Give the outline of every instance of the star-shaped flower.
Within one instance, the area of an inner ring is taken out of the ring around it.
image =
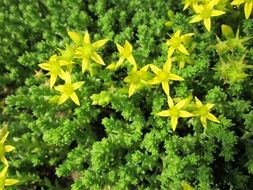
[[[165,93],[169,96],[170,92],[169,84],[170,80],[179,81],[185,80],[183,78],[175,74],[171,73],[171,60],[170,57],[164,65],[162,70],[155,65],[150,65],[151,70],[155,73],[156,76],[151,80],[148,83],[152,85],[155,84],[162,84],[162,87]]]
[[[83,81],[78,82],[74,83],[71,83],[71,77],[69,73],[65,71],[63,79],[65,80],[65,84],[63,85],[56,86],[55,89],[60,92],[61,92],[61,96],[58,102],[59,105],[63,103],[69,98],[71,98],[71,99],[75,104],[80,105],[80,103],[78,97],[74,91],[81,87],[84,83]]]
[[[212,114],[210,112],[211,109],[213,108],[214,104],[207,103],[206,105],[203,105],[201,101],[196,97],[195,96],[195,101],[197,109],[194,113],[196,116],[199,116],[202,124],[202,126],[206,128],[207,126],[207,119],[217,123],[220,123],[218,119]]]
[[[124,47],[120,45],[117,43],[116,45],[120,55],[120,59],[118,61],[116,65],[116,69],[117,68],[121,65],[122,65],[125,60],[129,60],[127,61],[133,66],[136,71],[137,67],[137,66],[134,58],[132,54],[133,49],[131,44],[126,40],[125,41]]]
[[[245,3],[244,8],[245,18],[248,19],[251,14],[253,7],[253,0],[235,0],[230,4],[233,5],[239,6],[244,3]]]
[[[0,190],[4,190],[6,185],[7,186],[13,185],[19,182],[19,180],[15,179],[9,179],[7,178],[8,166],[7,167],[6,165],[0,173]]]
[[[7,166],[9,165],[7,160],[4,154],[7,152],[10,152],[14,150],[15,148],[13,146],[9,145],[4,145],[5,142],[8,136],[9,132],[7,130],[6,132],[4,128],[2,129],[1,130],[1,135],[3,135],[0,141],[0,158],[1,162],[5,164]]]
[[[141,70],[133,69],[132,70],[124,80],[124,82],[130,83],[129,90],[128,94],[130,98],[138,88],[139,89],[146,85],[148,80],[149,80],[149,73],[147,71],[149,67],[149,65],[145,65],[145,66],[140,69]]]
[[[184,6],[183,10],[185,10],[189,7],[195,4],[199,4],[197,3],[201,2],[201,0],[184,0],[183,2]]]
[[[183,44],[184,43],[188,41],[189,37],[190,37],[195,33],[188,33],[184,35],[181,35],[182,31],[180,30],[178,30],[178,31],[174,33],[171,37],[171,39],[167,40],[166,45],[169,46],[168,55],[168,57],[171,57],[174,51],[177,50],[184,54],[189,55],[190,55],[189,53]]]
[[[59,57],[56,55],[52,55],[49,60],[50,61],[40,64],[39,63],[39,68],[40,67],[45,70],[50,71],[46,74],[49,75],[50,75],[50,87],[51,89],[54,85],[57,79],[57,75],[58,76],[61,78],[63,78],[64,71],[63,70],[61,66],[65,64],[64,63],[60,63],[59,61]]]
[[[216,10],[214,8],[216,1],[210,1],[209,3],[201,5],[195,4],[193,6],[194,11],[198,14],[194,16],[190,22],[191,23],[195,23],[203,20],[204,21],[204,25],[209,32],[210,32],[211,28],[211,17],[219,16],[226,13],[224,11]]]
[[[185,99],[180,101],[175,105],[174,104],[173,100],[169,95],[168,98],[168,104],[169,108],[168,110],[164,110],[156,114],[158,116],[166,117],[170,117],[171,119],[171,123],[172,129],[174,132],[178,123],[178,120],[180,117],[185,118],[191,117],[195,116],[193,114],[188,112],[189,111],[182,110],[183,107],[185,107],[188,101],[188,98]]]
[[[99,48],[100,48],[105,45],[105,43],[109,40],[107,39],[103,39],[93,43],[90,42],[90,37],[88,31],[86,31],[81,45],[80,47],[76,48],[74,56],[82,60],[82,73],[87,70],[91,71],[91,66],[90,64],[91,60],[101,65],[105,65],[104,61],[103,60],[100,55],[95,51]],[[78,34],[73,32],[71,32],[71,33],[72,39],[80,44],[80,38]],[[75,34],[77,35],[74,35]]]

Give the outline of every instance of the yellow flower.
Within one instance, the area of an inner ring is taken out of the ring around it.
[[[181,184],[183,188],[183,190],[194,190],[194,189],[191,185],[184,181],[181,183]]]
[[[126,40],[125,41],[124,47],[120,46],[122,45],[116,44],[118,50],[120,54],[120,58],[117,63],[116,66],[117,69],[120,65],[122,65],[125,60],[127,59],[129,63],[133,66],[136,71],[137,67],[137,66],[134,58],[132,54],[133,49],[131,44]]]
[[[166,45],[169,46],[168,54],[168,58],[169,56],[170,58],[175,50],[179,50],[180,52],[184,54],[189,55],[189,52],[188,52],[183,44],[184,43],[188,40],[188,38],[192,36],[195,33],[188,33],[184,35],[181,35],[182,30],[178,30],[178,31],[174,33],[171,37],[171,39],[167,40]]]
[[[203,105],[200,100],[196,97],[195,96],[195,101],[197,109],[194,113],[196,116],[199,116],[202,124],[202,126],[206,128],[207,126],[207,119],[217,123],[220,123],[218,119],[212,114],[211,115],[210,111],[214,105],[214,104],[207,103],[206,105]]]
[[[209,32],[210,32],[211,28],[211,17],[218,16],[219,16],[226,13],[223,11],[218,10],[214,10],[214,7],[216,3],[217,5],[217,1],[210,1],[209,3],[202,5],[194,4],[193,7],[194,11],[197,13],[190,22],[190,23],[194,23],[198,22],[202,20],[204,21],[204,25]]]
[[[168,95],[170,94],[169,83],[170,80],[179,81],[185,80],[183,78],[175,74],[173,74],[169,71],[171,71],[171,60],[170,57],[164,65],[162,70],[156,66],[151,64],[150,66],[152,71],[154,72],[156,76],[151,80],[148,83],[152,85],[155,84],[160,84],[161,82],[163,89],[167,96]]]
[[[185,10],[189,7],[195,4],[197,4],[203,0],[184,0],[183,2],[184,6],[183,10]]]
[[[56,90],[62,93],[61,97],[60,98],[58,103],[59,105],[63,103],[70,97],[73,102],[78,105],[80,105],[79,99],[78,98],[75,92],[75,90],[76,90],[81,87],[84,83],[83,81],[77,82],[72,84],[71,81],[71,77],[69,73],[67,71],[65,74],[64,72],[64,77],[65,83],[64,85],[60,85],[55,87]]]
[[[186,111],[182,110],[181,109],[187,104],[188,100],[188,98],[185,99],[180,101],[175,105],[174,104],[173,100],[169,95],[168,98],[168,102],[169,108],[168,110],[164,110],[156,114],[158,116],[167,117],[171,117],[171,125],[174,132],[177,126],[179,117],[186,118],[191,117],[195,116],[194,115]]]
[[[77,58],[82,59],[82,73],[84,73],[84,71],[89,70],[90,72],[91,68],[90,64],[91,60],[101,65],[105,65],[104,61],[103,60],[100,55],[96,52],[97,49],[105,45],[105,43],[109,40],[107,39],[103,39],[93,43],[90,42],[90,37],[88,33],[88,31],[86,31],[84,36],[82,45],[80,47],[76,48],[75,54],[74,54]],[[78,34],[74,35],[76,33],[72,32],[71,35],[69,34],[74,40],[75,41],[79,42],[80,38],[76,36],[80,36]],[[75,35],[77,39],[74,38]]]
[[[73,58],[74,60],[75,47],[72,45],[66,44],[66,45],[65,49],[61,49],[59,50],[61,54],[59,57],[59,61],[62,65],[66,65],[66,66],[68,70],[68,72],[70,72],[71,74],[72,68],[73,63],[74,65]]]
[[[10,152],[14,150],[16,148],[10,145],[4,145],[5,142],[8,136],[9,132],[6,131],[4,132],[4,129],[1,129],[1,133],[4,133],[5,133],[1,139],[0,142],[0,156],[1,162],[5,164],[7,166],[9,165],[7,160],[4,154],[7,152]]]
[[[149,75],[147,71],[149,67],[149,65],[146,65],[139,70],[135,69],[133,69],[130,73],[124,80],[124,82],[130,83],[129,90],[128,95],[129,93],[129,97],[131,97],[137,89],[138,89],[146,85],[147,83],[148,78],[149,80]]]
[[[230,4],[233,5],[239,6],[244,3],[245,3],[244,7],[244,11],[246,19],[248,19],[251,14],[253,7],[253,0],[235,0]]]
[[[8,166],[5,166],[1,172],[0,173],[0,190],[4,190],[6,185],[7,186],[13,185],[19,182],[19,180],[15,179],[10,179],[6,178],[7,176]]]
[[[51,56],[49,61],[45,63],[39,64],[39,68],[40,67],[45,70],[50,71],[46,74],[49,75],[50,75],[50,87],[51,89],[54,85],[56,81],[58,75],[60,78],[64,78],[63,77],[64,72],[63,69],[60,67],[65,64],[59,62],[59,57],[57,55],[53,55]]]

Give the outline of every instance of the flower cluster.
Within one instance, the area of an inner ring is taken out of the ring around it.
[[[215,69],[217,70],[220,75],[220,78],[224,80],[224,83],[227,83],[231,85],[243,81],[248,75],[246,71],[253,68],[253,66],[251,65],[247,65],[245,60],[247,52],[246,48],[244,47],[245,43],[251,39],[253,37],[240,37],[239,31],[239,27],[237,30],[235,35],[231,27],[227,25],[222,25],[221,28],[222,32],[222,37],[226,38],[223,42],[217,35],[216,37],[218,43],[213,47],[217,50],[216,51],[220,58],[220,62],[216,65]]]
[[[193,35],[193,33],[182,34],[182,30],[178,30],[166,41],[166,45],[168,48],[167,60],[161,69],[155,64],[148,64],[139,69],[133,54],[133,48],[129,41],[125,40],[125,45],[116,44],[119,53],[119,57],[118,61],[107,66],[106,69],[113,72],[125,66],[130,67],[128,74],[124,79],[124,82],[127,83],[128,89],[128,96],[131,97],[136,91],[147,87],[161,84],[162,88],[168,99],[169,109],[159,112],[156,116],[171,117],[171,124],[173,131],[176,129],[179,117],[183,117],[183,118],[196,116],[200,117],[200,121],[205,128],[207,125],[207,119],[219,123],[218,119],[210,113],[210,109],[214,106],[210,104],[203,105],[198,98],[195,98],[196,105],[196,109],[191,113],[185,110],[184,110],[189,102],[188,99],[181,100],[175,106],[170,93],[170,85],[171,81],[183,81],[184,79],[180,76],[172,72],[172,60],[175,61],[174,57],[172,57],[174,53],[180,54],[188,57],[190,54],[187,49],[187,46]],[[68,32],[69,37],[73,40],[73,44],[67,44],[65,50],[60,50],[61,55],[54,55],[45,63],[39,64],[40,67],[48,71],[47,75],[50,75],[50,87],[51,89],[54,85],[58,76],[65,81],[65,84],[54,87],[56,91],[60,92],[62,94],[59,98],[58,104],[63,104],[69,97],[75,104],[80,105],[79,99],[75,91],[81,87],[84,83],[83,81],[72,83],[71,77],[71,73],[74,63],[80,64],[82,68],[82,73],[88,71],[92,77],[95,75],[93,68],[94,64],[101,65],[105,65],[105,64],[101,56],[96,52],[98,48],[101,48],[109,39],[103,39],[93,43],[90,42],[90,37],[87,31],[86,31],[83,38],[80,34],[73,32]],[[90,97],[95,100],[97,96]]]
[[[108,39],[104,39],[93,43],[91,43],[90,36],[87,30],[83,36],[75,32],[68,32],[69,37],[73,40],[73,44],[66,44],[65,50],[60,50],[60,55],[54,55],[50,57],[49,61],[38,65],[45,70],[49,72],[46,74],[50,76],[50,88],[52,88],[56,82],[57,78],[58,77],[66,82],[62,85],[59,85],[54,88],[62,94],[59,99],[58,104],[63,104],[69,97],[75,104],[80,105],[79,99],[75,91],[83,85],[85,81],[81,81],[73,83],[72,82],[71,74],[74,63],[80,64],[82,69],[83,74],[86,70],[93,76],[94,72],[93,69],[94,65],[98,64],[101,65],[106,65],[101,57],[97,52],[98,49],[105,45]]]
[[[4,126],[1,130],[0,128],[0,159],[1,161],[4,165],[2,171],[0,173],[0,190],[4,190],[6,185],[7,186],[13,185],[19,182],[19,180],[15,179],[11,179],[7,178],[8,168],[9,168],[9,164],[5,156],[5,152],[6,153],[13,151],[15,148],[13,146],[9,145],[5,145],[5,142],[7,138],[9,133],[7,127],[8,126]]]
[[[194,23],[198,22],[203,21],[205,27],[210,33],[211,27],[211,17],[216,17],[225,14],[225,11],[215,9],[215,6],[218,6],[219,3],[223,3],[222,0],[214,0],[210,1],[196,0],[195,1],[189,0],[185,0],[184,3],[184,10],[188,8],[189,6],[194,11],[196,15],[190,20],[190,23]]]

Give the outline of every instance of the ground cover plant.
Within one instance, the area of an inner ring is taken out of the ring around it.
[[[253,85],[252,79],[253,55],[252,43],[253,23],[252,16],[253,2],[249,0],[194,0],[172,1],[138,0],[78,0],[74,1],[62,0],[27,1],[4,0],[0,1],[0,25],[3,30],[0,34],[0,72],[0,122],[3,127],[0,135],[3,149],[1,159],[3,166],[0,175],[0,189],[71,189],[75,190],[92,189],[167,189],[177,190],[200,189],[253,189],[253,171],[253,114],[252,107]]]

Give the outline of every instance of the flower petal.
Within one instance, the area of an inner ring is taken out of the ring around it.
[[[170,115],[170,111],[169,110],[165,110],[163,111],[162,111],[156,114],[158,116],[165,117],[169,117]]]
[[[9,166],[8,162],[5,156],[3,154],[0,159],[5,166]]]
[[[5,151],[4,149],[5,152],[10,152],[14,150],[15,148],[16,147],[9,145],[5,145],[7,146],[4,146]]]
[[[19,180],[15,179],[5,179],[4,185],[7,186],[13,185],[19,182]]]
[[[69,72],[64,72],[63,80],[67,83],[69,83],[67,84],[71,83],[71,76]]]
[[[103,39],[101,40],[100,40],[92,44],[95,49],[99,48],[105,45],[105,42],[106,44],[109,39]]]
[[[163,67],[163,71],[164,70],[168,72],[172,71],[171,70],[171,65],[172,61],[171,57],[168,57],[167,61],[166,62]]]
[[[39,64],[39,66],[40,67],[44,70],[48,70],[47,71],[51,70],[50,64],[48,63],[43,63]]]
[[[206,105],[205,105],[208,110],[212,109],[214,105],[214,104],[207,103]]]
[[[7,174],[8,170],[8,165],[4,167],[0,173],[0,177],[5,178]]]
[[[132,46],[126,39],[125,42],[124,48],[127,55],[128,55],[129,53],[130,55],[133,50]]]
[[[84,59],[86,58],[82,59],[82,72],[83,74],[85,70],[86,71],[88,69],[89,65],[89,59]]]
[[[201,116],[200,118],[202,125],[202,126],[206,128],[207,126],[207,121],[206,117]]]
[[[132,83],[131,83],[129,88],[129,92],[128,93],[130,98],[132,95],[133,95],[137,88],[137,85],[136,85]]]
[[[225,14],[226,12],[218,10],[212,10],[211,17],[218,16]]]
[[[175,74],[169,73],[169,78],[168,76],[169,80],[181,81],[185,80],[183,78]]]
[[[150,65],[148,64],[144,66],[139,70],[141,71],[145,71],[145,72],[149,69]]]
[[[56,88],[54,89],[60,92],[63,92],[63,87],[65,86],[62,85],[60,85],[58,86],[53,87]]]
[[[59,105],[64,103],[64,102],[70,97],[64,93],[63,93],[59,99],[58,104]]]
[[[237,6],[242,4],[246,1],[244,0],[235,0],[230,4],[233,5],[237,5]]]
[[[161,71],[162,70],[158,68],[160,67],[155,66],[157,65],[150,64],[150,67],[152,71],[156,74],[159,74],[157,73]]]
[[[154,77],[154,78],[148,81],[148,84],[152,85],[161,83],[161,81],[157,78],[159,77]]]
[[[206,18],[205,20],[204,18],[204,25],[206,28],[209,33],[211,29],[211,19],[210,18]]]
[[[184,99],[178,102],[175,106],[176,107],[179,109],[183,108],[186,104],[188,100],[188,98]]]
[[[189,23],[195,23],[200,21],[204,19],[200,16],[202,15],[197,15],[195,16],[191,19]]]
[[[86,31],[84,37],[83,42],[87,44],[90,44],[90,37],[88,31]]]
[[[55,83],[57,78],[57,74],[51,74],[50,79],[50,87],[52,90],[52,86],[53,87]]]
[[[170,108],[174,107],[174,103],[172,98],[169,96],[167,96],[167,102]]]
[[[179,51],[186,55],[191,55],[189,53],[184,46],[185,45],[180,44],[177,48]]]
[[[101,65],[105,65],[104,61],[103,60],[100,55],[95,52],[92,54],[92,55],[91,59],[95,61],[97,63]]]
[[[198,108],[202,106],[203,106],[203,105],[199,99],[195,96],[195,102]]]
[[[191,113],[187,111],[179,110],[179,116],[185,118],[192,117],[195,116]]]
[[[172,116],[171,119],[171,123],[172,129],[174,132],[176,128],[178,123],[178,117]]]
[[[120,54],[123,55],[125,51],[123,47],[117,43],[116,44],[117,48]]]
[[[6,140],[8,136],[9,132],[8,132],[2,137],[0,142],[4,143]]]
[[[74,103],[78,105],[79,107],[80,105],[80,103],[78,98],[75,92],[73,92],[70,96],[70,97]]]
[[[68,34],[71,39],[77,44],[81,42],[81,36],[76,32],[69,31]]]
[[[116,65],[116,69],[117,68],[122,65],[125,59],[126,58],[121,57],[120,58],[117,63]]]
[[[131,65],[137,68],[135,60],[133,56],[131,55],[127,57],[127,59]]]
[[[170,92],[169,85],[167,81],[166,82],[162,82],[162,87],[167,96],[169,96]]]
[[[175,50],[175,48],[171,47],[170,47],[168,51],[168,57],[171,57],[173,53]]]
[[[244,0],[235,0],[230,4],[233,5],[237,5],[237,6],[242,4],[246,1]]]
[[[80,81],[80,82],[73,83],[73,86],[74,90],[75,90],[81,87],[84,83],[84,81]]]
[[[253,2],[252,1],[250,2],[246,2],[244,6],[244,8],[245,18],[248,19],[249,18],[252,11],[253,6]]]
[[[209,113],[206,115],[207,119],[208,119],[214,122],[219,123],[221,122],[213,115],[214,114]]]

